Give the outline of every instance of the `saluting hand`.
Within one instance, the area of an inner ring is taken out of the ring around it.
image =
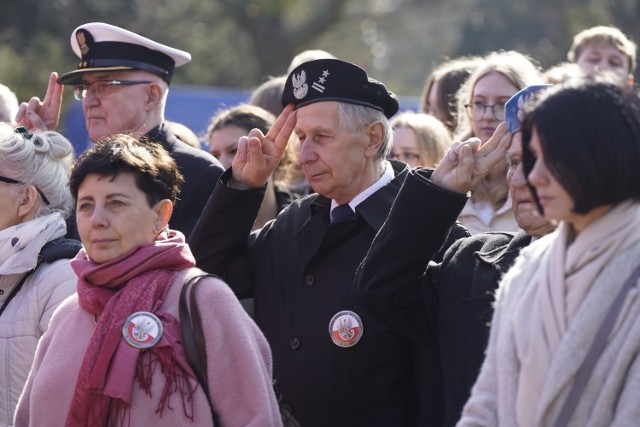
[[[37,97],[32,97],[28,103],[24,102],[20,105],[15,119],[17,124],[26,127],[29,131],[40,130],[55,130],[59,122],[63,95],[63,85],[58,83],[58,74],[53,71],[50,75],[48,86],[44,101]]]
[[[258,188],[264,186],[268,179],[279,163],[296,123],[296,115],[293,104],[288,104],[265,136],[259,129],[252,129],[248,136],[244,136],[239,139],[236,154],[232,163],[233,180],[238,182],[249,188]]]
[[[485,177],[495,165],[501,161],[505,161],[505,155],[511,141],[511,135],[507,130],[505,122],[499,124],[499,125],[490,139],[482,145],[478,138],[471,138],[467,141],[454,143],[434,171],[430,180],[437,185],[448,190],[460,193],[467,193]]]

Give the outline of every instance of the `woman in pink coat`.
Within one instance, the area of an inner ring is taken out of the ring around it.
[[[70,185],[76,204],[77,225],[84,248],[71,263],[78,277],[78,292],[63,303],[53,317],[48,331],[41,340],[34,364],[16,411],[16,426],[211,426],[213,417],[210,403],[220,423],[226,426],[273,426],[281,423],[271,380],[271,354],[267,341],[224,282],[208,276],[197,288],[197,302],[202,316],[208,369],[206,375],[210,398],[204,392],[186,358],[179,319],[179,295],[184,283],[202,272],[194,267],[194,259],[181,233],[166,228],[182,180],[175,163],[162,147],[148,141],[143,143],[125,135],[115,135],[96,145],[78,159],[71,176]]]

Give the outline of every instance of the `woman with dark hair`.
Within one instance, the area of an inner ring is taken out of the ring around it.
[[[43,425],[61,426],[116,425],[145,426],[211,426],[214,415],[226,426],[272,426],[281,422],[271,380],[271,355],[268,343],[253,321],[248,317],[227,285],[219,279],[211,277],[201,278],[196,300],[200,310],[206,353],[202,383],[198,381],[185,355],[179,312],[179,296],[185,282],[204,273],[194,267],[194,259],[182,233],[166,228],[182,178],[173,159],[159,144],[141,143],[127,135],[116,134],[102,141],[81,156],[73,168],[70,181],[71,192],[76,200],[77,226],[84,247],[70,264],[78,276],[77,293],[60,306],[38,348],[34,364],[16,412],[16,426]],[[208,385],[208,396],[202,384]]]
[[[640,417],[640,407],[637,402],[640,384],[640,301],[638,297],[640,244],[640,99],[612,83],[583,79],[548,90],[525,118],[523,126],[523,164],[542,216],[559,223],[557,231],[538,240],[522,251],[514,266],[503,279],[499,292],[485,361],[459,426],[591,426],[636,425]]]
[[[260,107],[248,104],[240,104],[235,106],[222,110],[212,117],[206,133],[205,139],[210,149],[210,153],[219,160],[225,169],[229,168],[237,151],[238,140],[249,133],[254,128],[259,130],[266,134],[277,118],[268,111]],[[279,212],[292,202],[294,196],[287,190],[288,184],[282,179],[277,179],[278,168],[267,182],[267,190],[253,228],[255,230],[262,228],[267,222],[275,218]]]
[[[435,117],[441,121],[452,134],[455,130],[458,122],[456,102],[456,93],[469,77],[481,63],[483,57],[456,57],[458,58],[449,59],[441,63],[432,69],[425,82],[421,96],[420,104],[422,111]]]

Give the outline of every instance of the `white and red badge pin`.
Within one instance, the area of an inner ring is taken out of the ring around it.
[[[151,313],[142,311],[131,314],[126,320],[122,330],[123,336],[127,343],[133,347],[140,349],[145,349],[150,348],[157,344],[162,337],[163,329],[162,323],[158,317]]]
[[[334,344],[340,347],[346,348],[351,347],[358,343],[362,337],[364,330],[362,321],[358,314],[352,311],[345,310],[337,313],[331,319],[329,326],[329,333]]]

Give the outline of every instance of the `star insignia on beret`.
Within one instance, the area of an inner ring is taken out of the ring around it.
[[[312,83],[312,88],[321,93],[325,91],[326,87],[324,85],[326,82],[328,75],[330,74],[328,70],[324,70],[321,77],[319,77],[317,82]]]

